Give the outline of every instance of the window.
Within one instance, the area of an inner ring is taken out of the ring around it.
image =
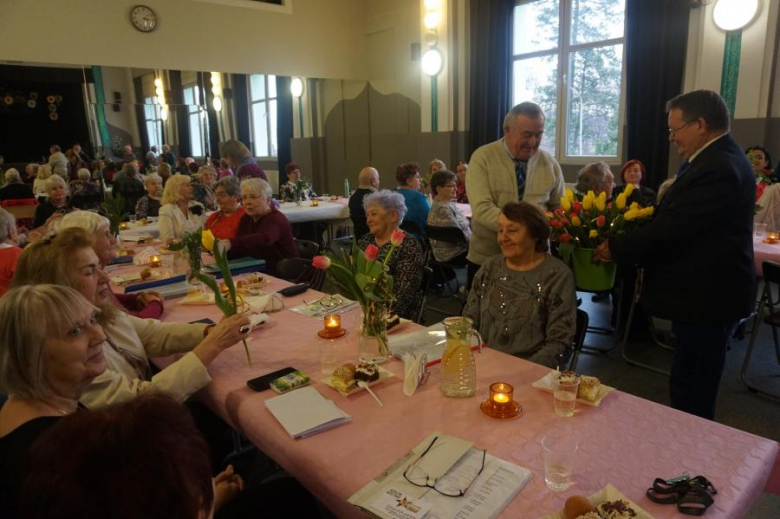
[[[161,108],[157,103],[157,97],[144,97],[144,116],[147,133],[149,141],[149,146],[157,146],[160,150],[163,143],[163,134],[162,127]]]
[[[276,76],[270,75],[250,74],[249,91],[253,152],[256,156],[271,157],[277,156],[277,109]]]
[[[196,85],[191,85],[183,88],[183,92],[184,102],[187,108],[189,131],[190,129],[190,142],[192,155],[202,157],[207,154],[208,132],[209,131],[207,115],[205,110],[201,105],[203,97],[200,87]]]
[[[514,12],[513,57],[513,104],[531,100],[538,103],[543,109],[547,117],[544,136],[541,146],[563,162],[582,162],[583,157],[617,157],[621,142],[623,65],[625,18],[625,0],[525,0],[517,2]]]

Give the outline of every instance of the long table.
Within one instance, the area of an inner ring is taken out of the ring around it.
[[[758,276],[762,276],[762,261],[771,261],[780,263],[780,243],[772,244],[765,243],[762,239],[756,239],[755,236],[753,242],[754,254],[754,258],[756,273]]]
[[[240,344],[222,353],[209,369],[214,381],[198,395],[210,407],[301,482],[339,518],[362,517],[347,501],[348,497],[387,468],[434,430],[473,441],[476,447],[533,471],[533,478],[509,505],[501,517],[537,517],[561,508],[566,498],[574,494],[588,495],[611,483],[655,517],[679,517],[675,507],[654,504],[644,496],[655,477],[672,477],[686,472],[692,475],[704,474],[720,490],[707,514],[710,519],[744,517],[764,489],[778,454],[778,443],[617,391],[606,396],[600,407],[578,406],[574,418],[564,419],[554,415],[552,396],[530,386],[547,372],[547,368],[489,349],[477,356],[477,398],[447,399],[439,392],[439,367],[433,367],[429,382],[410,398],[402,394],[403,363],[392,358],[383,365],[397,376],[373,388],[386,406],[381,409],[365,391],[345,398],[319,381],[326,376],[320,372],[318,331],[323,321],[290,312],[289,307],[318,299],[322,294],[309,291],[285,300],[286,309],[270,315],[270,322],[252,332],[248,342],[253,362],[250,368]],[[291,365],[313,376],[313,386],[352,417],[352,422],[306,439],[292,440],[263,404],[277,394],[270,391],[257,393],[245,386],[248,379]],[[553,493],[544,486],[541,439],[548,429],[567,426],[581,439],[573,486],[567,492]],[[521,417],[503,422],[486,416],[479,410],[480,401],[487,397],[489,384],[498,380],[512,384],[525,412]],[[188,322],[205,317],[219,320],[219,312],[214,306],[184,306],[168,300],[163,321]],[[337,340],[345,360],[355,359],[359,310],[354,310],[342,316],[347,335]],[[268,290],[277,290],[289,284],[271,277]],[[418,327],[410,322],[395,333],[413,330]]]

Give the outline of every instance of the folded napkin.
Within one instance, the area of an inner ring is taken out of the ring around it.
[[[136,265],[144,265],[148,264],[151,260],[152,256],[161,254],[152,247],[148,247],[143,250],[139,252],[134,256],[133,263]]]
[[[284,303],[281,296],[276,293],[272,293],[259,296],[255,296],[244,299],[250,307],[252,311],[261,312],[271,312],[278,311],[284,308]]]
[[[403,391],[406,396],[412,396],[415,392],[418,386],[424,383],[424,379],[426,374],[426,368],[427,358],[425,354],[417,355],[411,353],[403,354],[404,368],[404,378]]]

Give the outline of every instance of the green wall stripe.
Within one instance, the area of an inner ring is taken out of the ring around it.
[[[431,132],[438,132],[438,85],[437,76],[432,76],[431,79]]]
[[[96,114],[98,129],[104,150],[111,148],[111,140],[106,121],[104,108],[105,104],[105,97],[102,76],[102,68],[99,66],[91,66],[95,88],[96,98]]]
[[[720,94],[724,99],[728,108],[732,118],[734,118],[740,60],[742,30],[726,32],[722,72]]]

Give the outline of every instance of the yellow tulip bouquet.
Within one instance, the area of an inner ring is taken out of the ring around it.
[[[561,243],[570,243],[576,247],[594,248],[609,238],[631,231],[653,215],[654,206],[642,207],[636,203],[626,204],[634,189],[633,184],[628,184],[624,192],[620,193],[613,202],[607,202],[605,191],[596,196],[591,190],[581,200],[577,200],[571,190],[567,189],[565,195],[561,200],[561,207],[553,211],[547,211],[547,216],[552,229],[552,239]]]

